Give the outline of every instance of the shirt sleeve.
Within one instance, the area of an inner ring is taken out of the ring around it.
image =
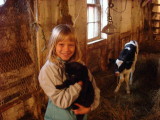
[[[63,79],[60,75],[60,68],[56,68],[55,66],[51,66],[47,65],[49,66],[43,66],[41,70],[40,69],[39,78],[39,82],[41,87],[44,91],[46,95],[50,98],[55,105],[61,108],[66,108],[70,106],[78,97],[81,89],[81,86],[79,84],[75,83],[74,85],[70,85],[70,87],[65,89],[60,90],[55,88],[55,85],[60,84],[62,84],[63,80],[61,79]]]
[[[96,82],[93,76],[89,70],[88,73],[88,74],[93,86],[95,92],[95,96],[93,104],[91,106],[91,111],[97,108],[100,102],[100,89],[97,87]]]

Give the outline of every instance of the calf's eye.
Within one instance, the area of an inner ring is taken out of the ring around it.
[[[75,77],[75,75],[71,75],[71,77]]]

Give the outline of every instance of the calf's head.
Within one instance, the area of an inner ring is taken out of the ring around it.
[[[74,82],[82,81],[86,81],[84,80],[88,79],[88,71],[87,67],[77,62],[70,62],[72,63],[67,63],[65,66],[65,70],[67,78],[73,82],[76,83]]]

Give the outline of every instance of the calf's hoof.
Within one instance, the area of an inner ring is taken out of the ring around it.
[[[114,93],[117,93],[119,91],[116,89],[115,88]]]
[[[127,94],[130,94],[130,91],[127,91]]]

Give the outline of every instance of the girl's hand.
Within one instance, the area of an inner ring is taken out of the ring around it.
[[[80,81],[77,83],[81,86],[84,84],[82,83],[84,82]]]
[[[90,112],[91,110],[91,108],[89,107],[85,107],[77,103],[74,104],[79,107],[78,109],[74,110],[72,110],[76,115],[81,114],[86,114]]]

